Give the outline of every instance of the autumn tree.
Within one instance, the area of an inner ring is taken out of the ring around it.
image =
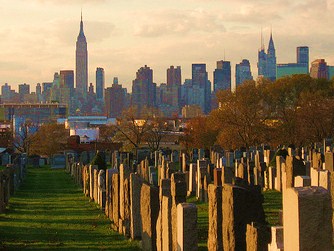
[[[157,109],[151,108],[141,109],[143,110],[139,113],[136,107],[130,107],[129,109],[123,112],[121,117],[117,119],[117,124],[115,127],[117,132],[115,136],[115,140],[123,143],[123,149],[128,150],[137,150],[142,144],[146,144],[150,147],[151,151],[157,150],[160,146],[160,142],[162,138],[165,124],[165,120],[163,118],[161,113]]]
[[[266,95],[264,86],[267,84],[256,86],[254,81],[248,81],[237,87],[236,92],[224,91],[220,91],[217,95],[219,104],[219,108],[213,111],[210,115],[214,124],[219,132],[217,139],[218,144],[228,149],[231,148],[247,147],[259,144],[265,141],[267,135],[269,119],[269,106],[265,103],[266,99],[263,97]]]
[[[13,141],[13,146],[14,150],[20,153],[26,153],[30,156],[30,149],[34,139],[34,133],[35,133],[37,129],[37,125],[36,125],[30,120],[26,120],[26,121],[20,124],[18,130],[14,132]]]
[[[150,119],[149,127],[144,136],[144,140],[148,145],[152,153],[160,149],[160,144],[168,128],[167,122],[166,119],[161,116],[155,116]]]
[[[180,142],[183,147],[189,150],[189,149],[196,148],[209,149],[215,144],[217,135],[217,127],[213,123],[211,117],[200,116],[194,118],[190,120],[186,123],[186,127],[184,131],[184,135],[181,137]]]
[[[115,125],[103,125],[99,127],[99,141],[101,142],[110,143],[114,142],[117,131],[117,127],[116,129]]]
[[[334,98],[330,97],[324,97],[321,93],[317,92],[314,93],[306,92],[302,94],[298,103],[297,112],[297,119],[299,131],[299,145],[303,145],[310,144],[314,142],[321,142],[324,138],[333,137],[334,129]]]
[[[31,154],[44,155],[49,156],[49,157],[56,153],[57,153],[66,149],[67,141],[69,135],[69,131],[61,124],[51,123],[42,125],[34,135],[31,144]]]

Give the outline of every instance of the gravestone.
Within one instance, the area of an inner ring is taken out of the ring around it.
[[[208,250],[215,251],[223,250],[222,249],[222,188],[221,186],[217,186],[213,184],[209,184],[208,189],[209,202],[208,209],[208,220],[209,224],[208,229]]]
[[[331,173],[327,170],[320,170],[319,173],[319,187],[322,187],[326,189],[326,190],[330,190],[331,189],[330,184],[330,177]]]
[[[283,246],[284,248],[283,241],[283,227],[281,226],[272,226],[271,229],[271,241],[269,245],[268,243],[268,251],[283,251]]]
[[[331,222],[332,216],[331,201],[329,192],[321,187],[299,187],[297,188],[290,188],[285,191],[283,207],[284,227],[284,250],[332,250],[332,226]]]
[[[195,194],[197,189],[196,180],[196,175],[197,165],[193,163],[191,163],[189,167],[189,193],[187,194],[192,195],[194,195]]]
[[[231,251],[246,250],[246,228],[247,224],[254,221],[265,225],[265,217],[262,205],[263,199],[260,187],[256,186],[248,186],[246,182],[237,178],[236,181],[236,185],[231,185],[227,184],[223,185],[223,190],[222,194],[223,200],[223,212],[222,216],[223,220],[223,224],[222,228],[223,234],[223,249]]]
[[[55,154],[52,156],[51,167],[52,168],[65,168],[66,166],[66,156],[63,154]]]
[[[311,186],[319,186],[319,172],[318,170],[314,168],[310,168],[310,174],[311,182]]]
[[[285,163],[285,159],[281,156],[276,156],[276,171],[275,188],[276,190],[281,192],[282,190],[282,164]]]
[[[246,250],[249,251],[267,251],[268,243],[268,234],[267,227],[264,225],[258,224],[255,222],[250,223],[252,224],[247,224],[246,235],[246,246],[247,244]]]
[[[107,217],[111,220],[113,219],[112,206],[112,176],[114,173],[118,173],[118,170],[116,169],[107,169],[106,172],[106,203],[105,212]]]
[[[197,160],[197,187],[196,196],[198,200],[203,201],[204,199],[204,177],[207,173],[207,164],[206,160]]]
[[[159,210],[159,192],[157,188],[150,186],[144,183],[141,188],[140,205],[142,224],[142,249],[145,250],[152,250],[152,251],[156,250],[156,224],[158,216]]]
[[[94,181],[93,179],[94,185],[94,191],[93,198],[96,204],[97,202],[98,204],[98,196],[99,192],[98,181],[98,177],[99,171],[98,169],[94,169]]]
[[[311,178],[308,176],[296,176],[294,182],[294,187],[304,187],[311,186]]]
[[[98,174],[98,203],[100,206],[101,210],[105,211],[106,194],[106,174],[104,170],[100,170]]]
[[[120,215],[121,223],[119,227],[119,232],[125,234],[123,235],[129,236],[130,234],[130,212],[129,183],[130,169],[129,167],[122,164],[121,164],[119,168],[119,203]]]
[[[172,207],[171,213],[172,219],[172,234],[173,250],[177,250],[177,205],[180,203],[184,203],[186,202],[187,190],[185,179],[185,175],[183,173],[177,172],[179,173],[173,173],[171,177],[171,187]]]
[[[187,170],[187,162],[186,153],[182,153],[182,172],[186,172]]]
[[[89,168],[89,191],[90,199],[93,200],[94,200],[94,190],[98,188],[94,187],[94,171],[97,170],[97,166],[90,165]]]
[[[325,168],[331,172],[333,172],[334,170],[334,153],[332,152],[326,152],[325,155]]]
[[[119,225],[119,174],[117,173],[113,173],[112,176],[112,212],[113,226],[115,231],[118,231]]]
[[[198,251],[197,244],[198,243],[197,236],[197,208],[195,204],[189,203],[180,203],[177,207],[177,251]]]
[[[130,231],[131,239],[140,239],[141,237],[142,228],[141,219],[140,208],[141,198],[140,200],[141,192],[141,188],[143,183],[142,179],[136,174],[132,173],[130,175],[130,204],[131,210],[130,208],[131,213],[130,222]]]
[[[160,192],[159,196],[160,200],[160,209],[156,227],[157,235],[157,251],[172,251],[172,224],[171,211],[172,207],[171,190],[171,179],[162,179],[160,185]]]
[[[216,168],[213,170],[214,184],[216,186],[221,186],[222,184],[222,168]]]

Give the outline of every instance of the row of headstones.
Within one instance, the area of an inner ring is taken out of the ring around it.
[[[144,180],[141,176],[136,173],[131,172],[131,169],[122,164],[117,168],[102,170],[98,170],[96,166],[84,166],[76,164],[72,166],[71,174],[77,182],[78,178],[74,177],[79,175],[82,179],[83,192],[100,206],[112,223],[112,228],[116,231],[134,240],[140,238],[143,250],[197,250],[197,208],[195,204],[185,203],[187,192],[184,173],[172,173],[170,179],[162,179],[159,187],[150,184]]]
[[[229,250],[233,251],[242,250],[265,250],[270,240],[270,231],[266,225],[264,212],[262,204],[263,200],[260,187],[251,185],[241,179],[236,179],[234,184],[222,184],[224,185],[209,184],[208,189],[209,204],[208,209],[209,222],[208,231],[208,250]]]
[[[297,174],[301,171],[300,164],[297,157],[291,156],[287,156],[282,169],[282,185],[283,207],[283,226],[273,227],[272,234],[273,238],[270,250],[277,250],[277,246],[282,250],[296,250],[332,250],[333,234],[333,212],[334,198],[333,193],[334,177],[329,170],[322,170],[322,164],[318,166],[315,160],[321,155],[314,153],[313,158],[314,162],[311,162],[312,168],[309,164],[305,166],[305,172],[309,172],[312,176],[301,176]]]
[[[280,156],[276,156],[276,168],[269,166],[264,175],[265,187],[271,189],[275,189],[283,192],[283,226],[278,226],[272,227],[272,238],[271,242],[268,246],[268,250],[309,250],[332,250],[332,230],[334,226],[334,219],[333,214],[334,202],[333,190],[334,180],[332,183],[333,175],[331,175],[334,166],[333,162],[334,156],[332,152],[326,152],[324,157],[321,153],[310,151],[308,155],[305,154],[294,156],[293,150],[289,149],[286,159]]]
[[[0,213],[5,212],[6,208],[8,205],[10,197],[11,197],[22,182],[26,174],[26,157],[23,157],[19,156],[17,162],[14,164],[7,166],[4,170],[0,171]]]
[[[271,232],[272,240],[269,239],[268,229],[262,224],[261,219],[256,218],[256,216],[262,215],[263,209],[259,206],[256,212],[260,214],[252,214],[252,209],[255,205],[249,204],[257,199],[251,198],[255,193],[249,193],[250,188],[259,187],[249,183],[248,179],[235,178],[234,184],[228,184],[219,176],[223,176],[224,169],[214,169],[214,184],[208,185],[209,209],[209,222],[208,245],[208,250],[253,250],[284,250],[307,250],[332,250],[332,232],[334,225],[333,210],[334,202],[333,189],[329,186],[334,186],[334,175],[330,176],[330,172],[327,171],[326,182],[327,186],[310,186],[310,183],[305,182],[305,177],[301,176],[295,176],[300,166],[294,162],[295,158],[291,156],[287,156],[282,174],[283,206],[283,218],[284,226],[276,226],[271,228]]]
[[[327,189],[329,188],[329,173],[333,171],[334,163],[334,152],[326,152],[324,156],[320,153],[315,152],[311,152],[312,158],[309,157],[309,155],[305,155],[307,160],[303,159],[299,156],[293,156],[293,154],[289,155],[289,156],[293,157],[294,173],[293,182],[296,181],[296,186],[321,186]],[[276,156],[276,167],[268,166],[264,174],[264,188],[273,190],[282,191],[282,180],[286,167],[286,163],[285,159],[281,156]],[[301,176],[296,179],[295,181],[296,176]],[[239,164],[238,170],[240,166]]]

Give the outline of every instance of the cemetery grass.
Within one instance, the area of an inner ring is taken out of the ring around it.
[[[20,189],[16,191],[15,195],[10,199],[10,203],[6,213],[0,214],[0,250],[140,250],[138,242],[129,241],[119,234],[112,231],[110,227],[110,221],[98,207],[95,203],[89,202],[88,198],[84,197],[82,191],[73,181],[70,175],[66,174],[63,169],[59,170],[53,170],[48,167],[41,168],[29,168],[26,178]]]
[[[282,208],[282,193],[279,192],[274,190],[269,190],[264,192],[263,191],[264,201],[263,205],[265,213],[266,219],[266,220],[270,226],[280,225],[279,224],[279,212]]]
[[[201,251],[208,250],[207,248],[208,228],[208,203],[205,203],[197,201],[196,196],[192,196],[187,198],[187,202],[190,203],[195,203],[197,206],[198,212],[197,210],[198,217],[197,215],[198,223],[197,221],[198,237],[198,250]]]

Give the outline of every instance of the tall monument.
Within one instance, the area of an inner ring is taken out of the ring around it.
[[[77,39],[76,46],[76,86],[77,92],[83,96],[86,96],[87,92],[88,84],[88,62],[87,43],[86,38],[84,34],[82,16],[82,12],[81,14],[80,31]]]

